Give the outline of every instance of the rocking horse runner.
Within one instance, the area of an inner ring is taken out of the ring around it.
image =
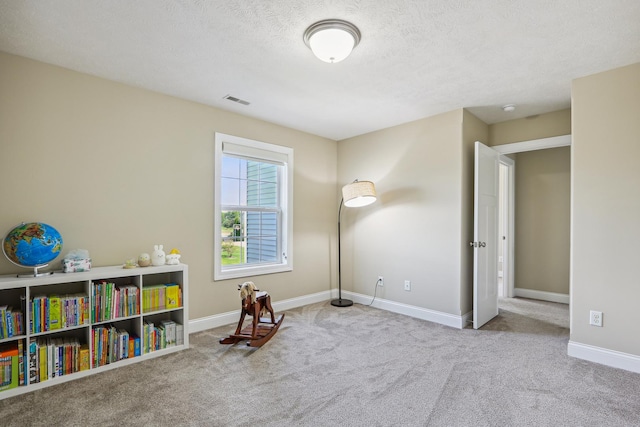
[[[258,290],[253,282],[245,282],[239,286],[242,309],[240,319],[235,332],[228,337],[220,340],[220,344],[234,344],[243,340],[247,340],[247,345],[253,347],[260,347],[272,338],[275,334],[280,326],[284,318],[284,314],[279,315],[276,320],[270,300],[270,296],[267,292]],[[246,314],[253,317],[251,324],[242,329]],[[264,315],[270,317],[260,317]]]

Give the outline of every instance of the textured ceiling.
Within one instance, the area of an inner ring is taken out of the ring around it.
[[[640,61],[640,0],[270,0],[0,0],[0,50],[151,90],[202,103],[337,140],[464,107],[489,124],[570,107],[571,79]],[[362,40],[350,57],[338,64],[328,64],[316,59],[302,41],[303,31],[311,24],[326,17],[349,20],[361,29]],[[251,102],[245,106],[223,99],[226,94]],[[511,103],[518,104],[515,113],[504,113],[500,106]]]

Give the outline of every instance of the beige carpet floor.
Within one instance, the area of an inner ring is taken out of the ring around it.
[[[250,349],[243,345],[223,346],[217,341],[233,330],[232,325],[193,334],[188,350],[0,401],[0,425],[8,426],[420,426],[640,426],[640,375],[568,357],[568,306],[524,299],[502,299],[499,316],[480,330],[455,329],[361,305],[340,309],[324,302],[288,311],[278,334],[260,350]]]

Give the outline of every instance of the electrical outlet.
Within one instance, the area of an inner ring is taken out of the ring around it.
[[[404,283],[404,290],[407,291],[411,291],[411,284],[410,280],[405,280]]]
[[[599,311],[590,310],[590,325],[601,327],[603,326],[603,313]]]
[[[383,287],[384,285],[383,276],[378,276],[377,286]]]

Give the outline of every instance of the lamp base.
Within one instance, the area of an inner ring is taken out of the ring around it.
[[[338,307],[346,307],[354,305],[352,300],[338,298],[331,301],[331,305]]]

